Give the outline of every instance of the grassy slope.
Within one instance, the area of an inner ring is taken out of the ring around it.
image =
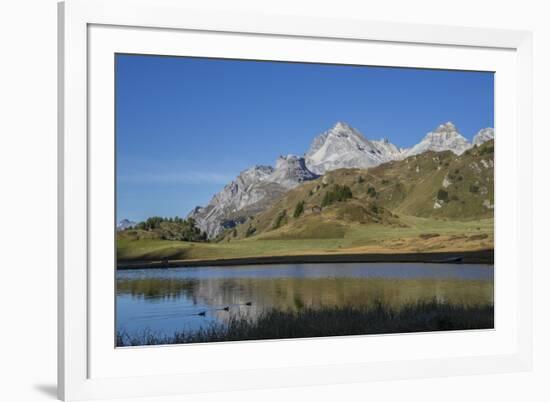
[[[195,243],[150,239],[133,240],[121,239],[117,242],[117,252],[119,260],[159,260],[163,258],[176,259],[209,259],[309,254],[383,252],[430,251],[453,251],[491,248],[493,244],[493,219],[465,222],[453,222],[414,217],[401,217],[409,225],[405,227],[390,227],[383,225],[350,225],[341,237],[339,232],[333,234],[332,229],[317,228],[317,238],[290,239],[284,238],[284,231],[279,229],[280,238],[264,238],[260,236],[220,243]]]
[[[254,236],[276,238],[282,236],[276,233],[286,226],[284,238],[316,237],[321,236],[328,230],[334,233],[328,237],[339,237],[346,227],[358,223],[366,225],[381,224],[391,229],[409,224],[403,216],[413,216],[451,221],[468,221],[492,218],[493,210],[484,206],[483,202],[494,203],[493,184],[493,168],[488,165],[493,158],[492,152],[487,152],[492,145],[492,141],[459,157],[449,152],[436,153],[430,152],[401,161],[388,163],[372,169],[341,169],[329,172],[319,179],[304,184],[290,191],[269,209],[255,216],[237,228],[236,233],[228,232],[225,237],[245,238],[250,228],[254,228]],[[319,211],[326,193],[334,190],[336,185],[347,185],[353,193],[353,199],[324,207]],[[298,202],[304,202],[304,214],[298,218],[292,217]],[[445,200],[439,200],[441,208],[433,208],[441,190],[445,193]],[[369,194],[369,188],[374,189],[377,195]]]
[[[324,177],[304,184],[284,195],[269,209],[251,218],[234,230],[226,232],[220,242],[198,243],[171,241],[148,238],[146,234],[136,237],[129,234],[119,234],[117,241],[117,255],[120,260],[159,260],[164,258],[184,260],[337,253],[452,251],[480,250],[493,247],[493,210],[483,206],[484,202],[494,203],[493,186],[493,168],[486,165],[493,160],[492,141],[459,157],[450,152],[436,153],[430,152],[398,162],[393,162],[370,169],[341,169],[327,173]],[[334,188],[335,184],[350,186],[354,199],[332,204],[319,210],[325,193]],[[448,194],[441,208],[433,208],[439,190],[443,190]],[[298,217],[292,216],[297,204],[304,201],[304,213]],[[369,187],[375,188],[377,195],[368,194]]]

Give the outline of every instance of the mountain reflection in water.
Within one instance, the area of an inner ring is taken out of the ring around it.
[[[265,310],[273,309],[297,311],[303,308],[313,308],[341,306],[362,306],[380,303],[397,309],[403,305],[420,301],[435,300],[464,306],[493,304],[493,265],[455,264],[376,263],[351,263],[346,264],[323,264],[275,265],[131,270],[117,271],[117,329],[132,332],[150,330],[160,334],[172,335],[175,331],[201,329],[215,322],[222,323],[237,315],[252,320]]]

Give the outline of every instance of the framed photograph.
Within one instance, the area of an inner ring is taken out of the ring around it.
[[[177,1],[72,0],[59,4],[59,396],[65,400],[166,395],[201,392],[529,370],[531,366],[531,38],[529,32],[268,15],[247,15],[186,9]]]

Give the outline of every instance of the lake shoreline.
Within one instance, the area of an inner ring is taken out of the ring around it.
[[[345,336],[461,330],[471,330],[494,329],[494,308],[492,304],[468,306],[438,302],[435,298],[432,300],[408,304],[398,309],[393,309],[379,301],[368,307],[364,306],[324,307],[319,309],[307,308],[299,311],[277,310],[277,309],[266,311],[253,322],[243,317],[232,320],[226,325],[213,325],[196,331],[176,331],[171,335],[160,335],[150,331],[144,331],[132,334],[117,329],[116,338],[117,347],[171,344],[180,344],[278,339],[308,338],[334,336]]]
[[[487,250],[444,252],[402,253],[332,254],[278,256],[248,257],[221,259],[183,260],[131,260],[117,261],[117,270],[142,269],[157,269],[183,267],[256,265],[281,264],[338,263],[434,263],[447,263],[494,264],[494,249],[485,249]]]

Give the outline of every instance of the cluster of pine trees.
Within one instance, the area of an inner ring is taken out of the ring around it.
[[[353,195],[351,189],[347,185],[343,185],[335,184],[333,188],[325,193],[321,205],[323,207],[327,206],[335,202],[345,201],[352,198]]]
[[[139,222],[134,228],[136,230],[140,230],[157,232],[160,238],[167,240],[173,240],[197,242],[207,241],[207,235],[196,226],[196,221],[192,218],[184,219],[180,217],[170,217],[168,218],[156,216],[149,218],[143,222]]]

